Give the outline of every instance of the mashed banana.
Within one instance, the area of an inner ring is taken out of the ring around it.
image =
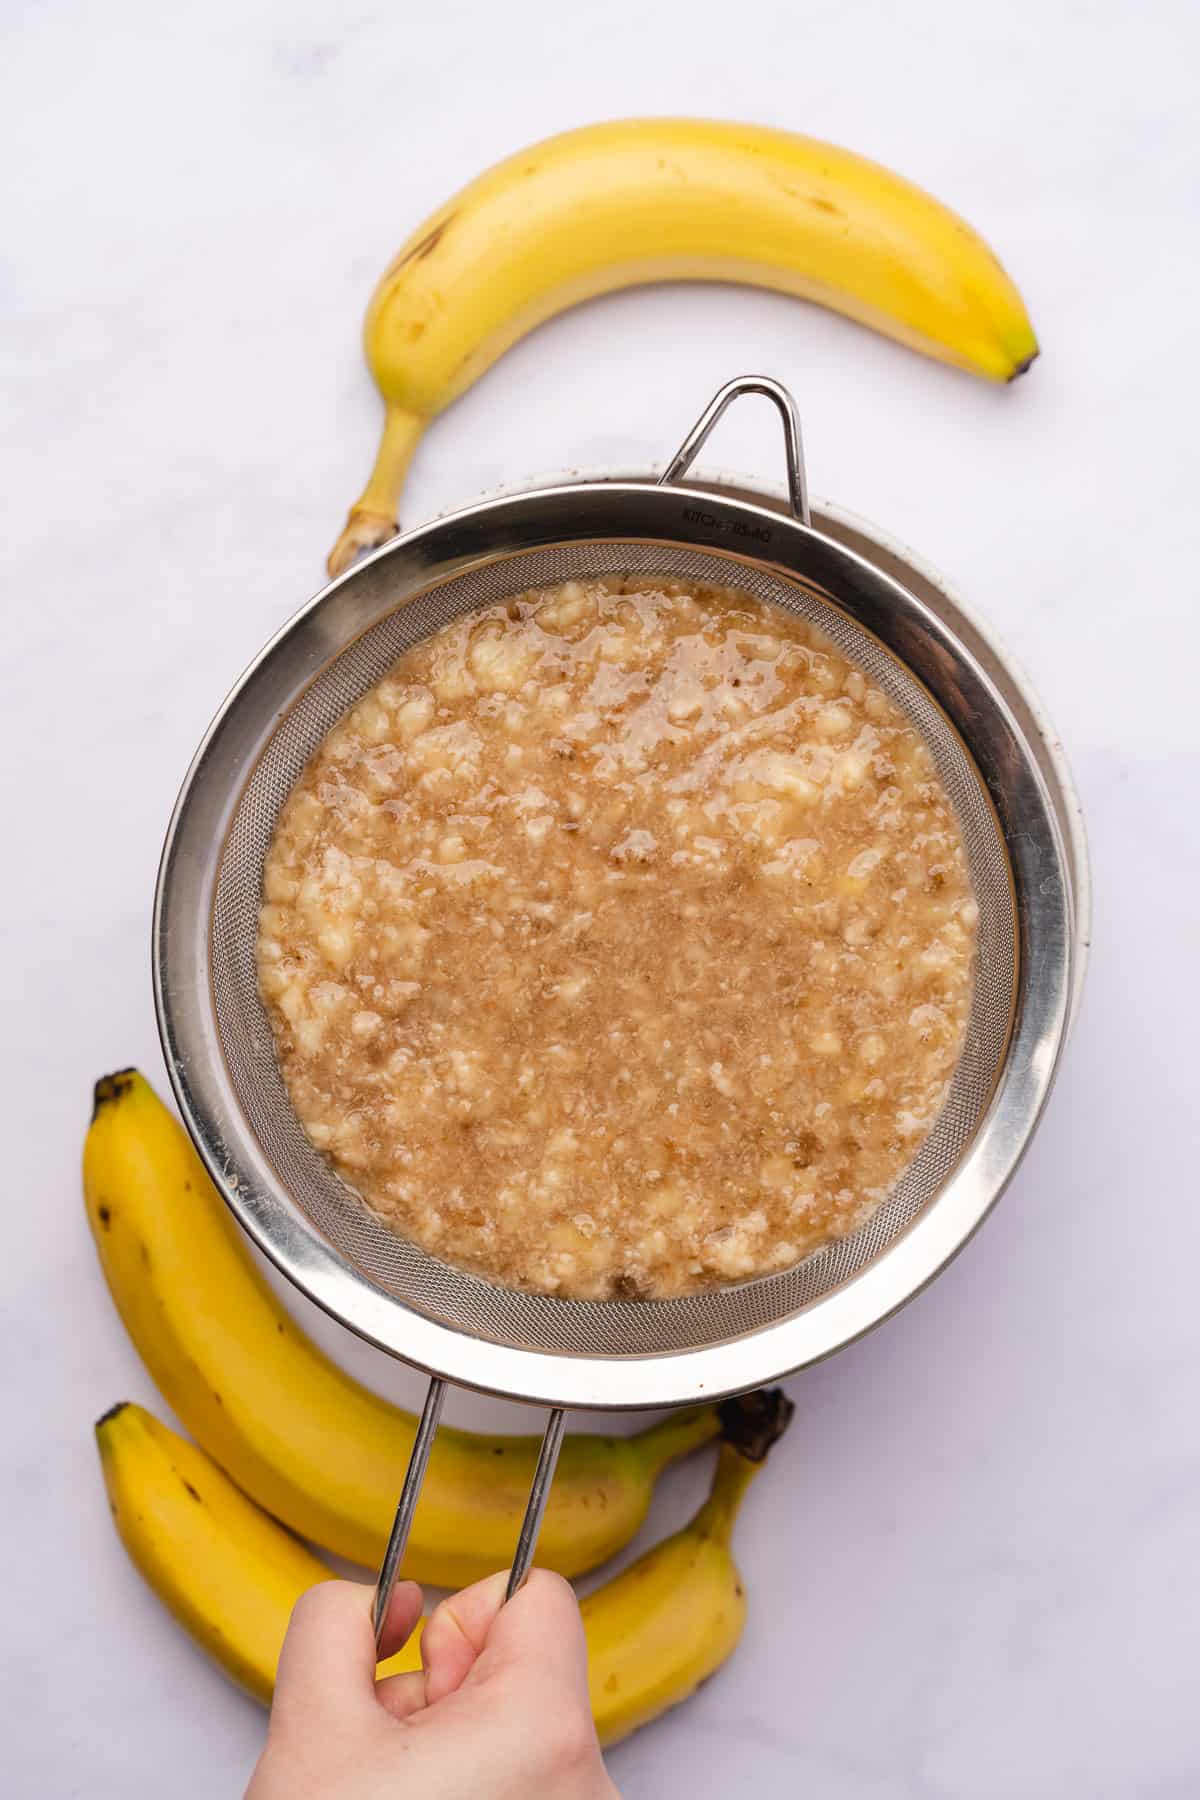
[[[971,995],[977,917],[957,818],[920,738],[890,700],[810,625],[731,590],[629,577],[539,589],[456,622],[407,653],[326,738],[283,808],[265,869],[258,970],[289,1095],[310,1138],[383,1220],[436,1255],[508,1286],[573,1297],[665,1297],[780,1269],[864,1223],[915,1154],[938,1112],[960,1052]]]

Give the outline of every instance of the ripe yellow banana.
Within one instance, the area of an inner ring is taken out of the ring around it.
[[[725,1662],[739,1642],[747,1615],[744,1587],[731,1550],[732,1529],[745,1491],[760,1469],[771,1445],[789,1423],[794,1408],[777,1389],[753,1395],[723,1411],[732,1440],[722,1443],[709,1496],[690,1523],[581,1600],[587,1644],[590,1699],[602,1745],[613,1745],[684,1699]]]
[[[299,1595],[332,1573],[241,1493],[203,1452],[171,1431],[138,1405],[116,1405],[97,1422],[95,1429],[111,1511],[121,1539],[139,1571],[187,1631],[241,1685],[264,1702],[270,1700],[286,1622]]]
[[[361,1564],[376,1565],[382,1556],[415,1429],[414,1419],[347,1376],[299,1329],[264,1282],[184,1132],[136,1070],[98,1081],[84,1154],[84,1197],[101,1262],[120,1315],[166,1401],[197,1441],[250,1497],[299,1534]],[[435,1442],[405,1561],[406,1575],[456,1588],[510,1563],[537,1456],[538,1438],[484,1436],[442,1427]],[[717,1413],[705,1409],[675,1416],[631,1438],[574,1433],[565,1440],[539,1541],[539,1564],[574,1576],[604,1561],[631,1539],[645,1516],[655,1481],[666,1465],[717,1434]]]
[[[240,1492],[208,1457],[134,1404],[117,1405],[98,1422],[96,1432],[111,1509],[121,1539],[139,1571],[188,1632],[237,1682],[262,1701],[270,1700],[287,1621],[299,1595],[331,1572]],[[587,1638],[591,1703],[601,1742],[610,1746],[684,1699],[728,1658],[740,1638],[747,1606],[729,1544],[740,1500],[766,1454],[763,1438],[742,1450],[723,1443],[710,1495],[691,1523],[586,1597],[581,1606]],[[380,1677],[420,1667],[419,1630],[401,1652],[379,1666]],[[791,1408],[778,1396],[761,1397],[774,1417],[766,1436],[784,1428]]]
[[[184,1628],[232,1678],[262,1702],[270,1702],[283,1638],[293,1606],[306,1589],[333,1576],[329,1569],[248,1499],[205,1454],[139,1406],[125,1403],[115,1406],[96,1423],[96,1435],[112,1514],[122,1542],[139,1571]],[[420,1667],[419,1634],[385,1667],[388,1673]]]
[[[360,552],[385,542],[397,528],[397,503],[415,446],[431,420],[531,328],[578,302],[618,288],[664,280],[718,280],[771,288],[825,305],[938,359],[1004,382],[1026,369],[1039,349],[1020,295],[985,242],[957,215],[886,168],[834,146],[781,130],[702,120],[650,118],[593,125],[538,143],[486,171],[417,228],[384,274],[370,302],[365,325],[365,353],[386,405],[384,433],[373,473],[327,561],[330,575],[340,574]]]

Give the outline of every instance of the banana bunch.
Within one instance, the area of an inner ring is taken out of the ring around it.
[[[241,1492],[210,1458],[133,1404],[116,1405],[97,1422],[96,1435],[115,1525],[133,1562],[185,1629],[237,1682],[262,1701],[269,1701],[290,1612],[303,1591],[332,1573]],[[729,1545],[741,1498],[791,1415],[791,1405],[775,1392],[731,1408],[709,1497],[689,1524],[587,1596],[582,1602],[592,1709],[602,1745],[612,1745],[683,1699],[727,1659],[740,1637],[745,1619],[745,1594]],[[379,1677],[420,1667],[420,1629],[400,1653],[378,1666]]]
[[[919,189],[876,163],[821,141],[780,130],[700,119],[621,120],[587,127],[536,144],[486,171],[419,226],[380,279],[364,322],[367,361],[386,404],[384,430],[374,470],[327,562],[332,577],[396,532],[399,496],[417,443],[432,419],[532,328],[578,302],[621,288],[660,281],[715,280],[776,289],[829,307],[928,355],[1000,382],[1023,373],[1039,349],[1019,293],[987,245],[961,218]]]
[[[167,1401],[197,1441],[189,1444],[135,1404],[116,1405],[95,1430],[113,1516],[131,1559],[183,1626],[248,1692],[269,1701],[288,1617],[301,1592],[332,1574],[284,1525],[352,1560],[378,1566],[416,1421],[348,1377],[301,1332],[264,1282],[184,1132],[136,1070],[100,1079],[84,1152],[84,1199],[104,1271],[121,1317]],[[775,1392],[678,1415],[631,1438],[578,1434],[565,1439],[538,1544],[540,1564],[577,1575],[615,1554],[642,1525],[657,1477],[669,1463],[720,1434],[722,1444],[710,1496],[690,1524],[583,1599],[593,1709],[602,1742],[613,1743],[685,1697],[729,1656],[742,1632],[746,1601],[729,1545],[739,1502],[793,1409]],[[404,1573],[439,1586],[462,1586],[509,1563],[539,1447],[538,1438],[496,1438],[442,1428],[435,1442],[409,1544]],[[380,1673],[420,1668],[419,1633]]]
[[[356,1563],[379,1566],[417,1424],[412,1415],[386,1402],[339,1369],[299,1328],[264,1281],[185,1133],[142,1076],[131,1070],[99,1080],[83,1158],[85,1205],[104,1272],[121,1318],[164,1399],[196,1441],[244,1493],[293,1531]],[[493,1437],[442,1427],[436,1438],[405,1559],[404,1574],[440,1586],[459,1588],[510,1563],[540,1445],[538,1437]],[[631,1438],[575,1433],[565,1439],[539,1540],[538,1563],[568,1576],[577,1576],[615,1555],[640,1529],[658,1477],[670,1463],[717,1436],[719,1421],[714,1408],[679,1413]]]

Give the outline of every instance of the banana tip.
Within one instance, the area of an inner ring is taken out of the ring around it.
[[[1015,381],[1027,372],[1040,355],[1040,347],[1035,345],[1032,351],[1014,367],[1008,378],[1010,383]]]
[[[94,1084],[93,1093],[93,1120],[97,1117],[103,1106],[116,1100],[132,1088],[137,1072],[135,1068],[129,1067],[100,1077]]]
[[[732,1445],[742,1456],[755,1463],[762,1462],[772,1446],[786,1430],[796,1409],[781,1388],[759,1390],[727,1400],[718,1407],[722,1439]]]
[[[129,1406],[130,1402],[123,1400],[114,1404],[101,1415],[95,1422],[95,1430],[98,1434],[103,1427],[112,1421]]]

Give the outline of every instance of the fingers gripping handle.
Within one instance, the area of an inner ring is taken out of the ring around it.
[[[380,1644],[393,1590],[400,1570],[444,1400],[446,1383],[435,1376],[430,1382],[376,1588],[374,1619],[377,1649]],[[505,1599],[510,1599],[523,1585],[529,1573],[562,1442],[565,1417],[563,1408],[552,1409],[543,1439],[507,1587]]]

